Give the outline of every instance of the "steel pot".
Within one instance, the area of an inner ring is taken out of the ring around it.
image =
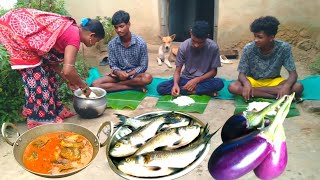
[[[117,162],[116,163],[117,160],[112,158],[109,154],[109,150],[111,146],[115,144],[115,142],[121,138],[122,137],[132,132],[129,128],[125,126],[122,126],[116,130],[109,138],[110,139],[107,145],[106,150],[106,154],[109,165],[114,172],[120,176],[126,179],[133,180],[140,180],[147,179],[145,178],[141,178],[128,175],[119,170],[116,166]],[[182,170],[176,173],[167,176],[161,177],[151,178],[146,178],[148,179],[153,180],[151,179],[160,180],[168,180],[175,179],[184,175],[188,173],[198,166],[205,158],[208,153],[210,149],[210,143],[208,143],[205,149],[199,157],[199,158]],[[205,124],[197,118],[188,114],[187,114],[180,112],[174,112],[191,118],[196,122],[204,128]],[[142,118],[145,116],[157,114],[167,113],[172,111],[156,111],[158,112],[153,112],[142,114],[138,116],[134,117],[135,118]]]
[[[99,97],[91,98],[81,97],[82,93],[81,89],[75,90],[74,93],[73,105],[75,110],[81,117],[86,118],[95,118],[101,115],[102,115],[105,110],[107,105],[107,101],[106,96],[107,92],[104,89],[96,87],[90,87],[90,89]]]
[[[15,160],[19,163],[21,167],[30,172],[36,175],[50,178],[65,177],[76,173],[82,170],[91,164],[92,161],[94,160],[98,153],[100,148],[107,144],[108,139],[104,143],[100,143],[99,138],[100,133],[107,125],[111,133],[113,132],[113,127],[109,121],[107,121],[101,125],[98,131],[97,136],[95,135],[88,129],[78,125],[69,123],[53,124],[49,124],[38,126],[29,130],[24,132],[21,136],[16,126],[11,123],[3,123],[1,131],[2,131],[2,135],[5,140],[9,145],[13,146],[13,153]],[[62,131],[67,131],[76,133],[81,135],[88,139],[91,143],[93,147],[93,156],[91,161],[85,166],[79,169],[72,171],[60,174],[54,175],[38,173],[27,169],[23,163],[23,156],[25,149],[30,142],[40,136],[49,133],[56,132],[60,132]],[[7,127],[12,127],[17,133],[18,137],[15,142],[11,142],[8,138],[6,131]]]

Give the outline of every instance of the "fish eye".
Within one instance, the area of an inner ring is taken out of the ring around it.
[[[116,143],[114,147],[118,148],[119,147],[122,145],[120,143]]]
[[[131,158],[125,158],[125,160],[127,163],[131,162]]]

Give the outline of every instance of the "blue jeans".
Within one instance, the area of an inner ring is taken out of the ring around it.
[[[199,83],[198,83],[195,90],[197,95],[209,95],[221,90],[224,86],[224,85],[223,81],[219,78],[211,78]],[[159,84],[157,87],[157,92],[161,95],[170,95],[173,87],[173,80],[169,80]],[[188,91],[181,88],[188,82],[192,79],[182,78],[180,78],[179,84],[180,90],[180,94],[183,95],[188,95]]]

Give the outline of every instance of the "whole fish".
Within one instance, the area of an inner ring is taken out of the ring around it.
[[[163,129],[165,129],[177,127],[184,126],[188,125],[191,121],[191,118],[188,117],[184,115],[179,114],[172,112],[166,112],[164,113],[154,114],[150,114],[142,117],[136,118],[131,118],[127,116],[119,114],[116,114],[120,121],[116,126],[116,128],[118,128],[122,126],[128,126],[134,130],[146,125],[147,124],[153,121],[161,116],[164,116],[174,118],[180,121],[180,123],[177,123],[165,125],[164,124]]]
[[[187,125],[189,126],[184,126],[176,128],[169,129],[161,132],[156,135],[147,142],[141,147],[138,150],[135,154],[136,155],[154,151],[156,149],[162,147],[167,150],[172,149],[176,149],[180,147],[184,146],[190,143],[191,142],[199,135],[201,127],[197,125]]]
[[[195,142],[184,148],[174,150],[162,151],[156,151],[128,157],[121,161],[117,165],[118,169],[125,173],[129,175],[140,177],[154,177],[165,176],[173,173],[184,168],[196,160],[202,154],[205,149],[207,144],[211,138],[219,129],[212,134],[208,134],[208,130],[204,131],[200,138]]]
[[[138,149],[140,147],[149,139],[153,137],[162,125],[166,123],[175,123],[180,122],[175,119],[167,118],[164,116],[159,116],[159,117],[148,124],[119,139],[115,144],[111,147],[109,152],[111,156],[116,157],[123,157],[131,155],[135,153]]]

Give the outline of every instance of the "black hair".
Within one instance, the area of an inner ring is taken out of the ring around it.
[[[191,30],[193,36],[195,36],[197,38],[202,39],[206,39],[208,36],[210,32],[210,28],[208,23],[205,21],[196,21],[193,26]]]
[[[95,33],[96,37],[101,38],[99,39],[103,39],[105,37],[105,33],[104,28],[101,22],[95,19],[86,18],[88,21],[85,23],[81,23],[82,30],[83,29],[87,31],[92,31],[90,32]]]
[[[254,20],[251,24],[250,27],[251,32],[255,33],[263,31],[263,32],[269,36],[272,35],[276,35],[278,30],[278,25],[280,25],[280,22],[275,17],[271,16],[265,16]]]
[[[130,16],[129,13],[126,12],[122,10],[118,10],[120,11],[115,12],[113,16],[112,17],[112,25],[117,25],[123,23],[127,24],[130,20]]]

